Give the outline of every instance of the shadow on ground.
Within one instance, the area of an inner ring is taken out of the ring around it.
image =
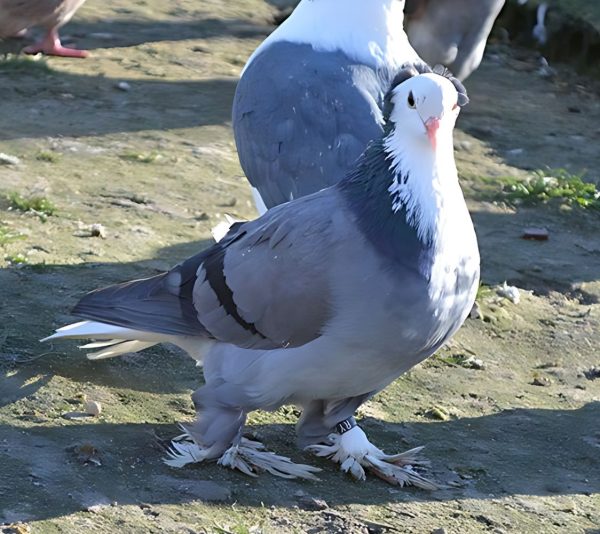
[[[600,492],[600,466],[597,453],[600,436],[596,427],[600,414],[600,403],[590,403],[576,410],[513,409],[487,416],[435,423],[387,424],[385,432],[368,420],[362,424],[375,442],[390,450],[396,448],[399,434],[415,443],[428,443],[427,455],[433,462],[433,479],[463,486],[429,492],[412,488],[390,493],[384,483],[371,476],[364,484],[355,484],[330,463],[293,450],[293,428],[288,425],[259,426],[250,428],[278,452],[291,455],[296,461],[309,462],[324,468],[320,482],[285,481],[265,474],[254,480],[211,464],[174,470],[161,463],[164,451],[156,436],[167,438],[177,432],[173,425],[114,424],[102,422],[94,424],[66,423],[60,426],[20,428],[0,425],[0,458],[4,467],[0,491],[3,507],[0,511],[0,521],[33,520],[62,516],[95,505],[152,503],[175,504],[192,501],[232,500],[242,505],[291,507],[297,502],[292,497],[294,490],[302,489],[323,498],[331,505],[357,503],[376,504],[400,501],[452,500],[500,498],[504,495],[551,495],[590,494]],[[96,465],[79,448],[83,444],[93,445]],[[341,484],[353,484],[353,492],[339,492],[336,488]]]
[[[6,125],[15,124],[15,128],[7,127],[0,130],[0,140],[65,136],[69,137],[98,136],[116,132],[135,132],[145,130],[164,130],[211,125],[221,125],[231,120],[230,107],[238,79],[229,78],[186,81],[166,81],[158,79],[116,79],[99,75],[88,76],[46,71],[37,72],[4,73],[7,78],[12,78],[12,83],[3,88],[3,97],[0,103],[0,115]],[[126,92],[117,90],[117,83],[128,83],[131,91]],[[40,87],[39,80],[41,76],[47,81]],[[87,120],[81,121],[80,116],[87,116]]]
[[[88,22],[80,20],[74,21],[62,30],[64,44],[74,43],[76,47],[88,50],[128,47],[164,41],[176,41],[198,39],[227,38],[250,38],[268,34],[271,26],[251,24],[248,20],[238,19],[223,19],[211,18],[192,20],[159,20],[121,19],[117,20]],[[26,38],[16,38],[0,41],[0,53],[16,53],[42,36],[42,30],[34,29],[29,32]]]

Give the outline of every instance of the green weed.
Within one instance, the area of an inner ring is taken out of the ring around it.
[[[583,174],[573,174],[564,169],[549,169],[545,171],[535,171],[531,177],[525,180],[520,180],[513,178],[507,178],[503,179],[502,195],[508,202],[530,204],[545,203],[554,201],[571,206],[578,206],[582,208],[600,209],[600,193],[594,183],[583,181]]]
[[[43,161],[51,163],[55,163],[59,161],[60,159],[61,154],[51,151],[46,151],[42,150],[36,155],[36,159],[39,161]]]
[[[5,260],[14,265],[24,265],[28,263],[27,257],[22,254],[18,253],[11,255],[7,255],[5,256]]]
[[[49,216],[56,214],[56,207],[50,200],[45,197],[39,196],[34,196],[26,197],[17,192],[13,192],[8,194],[7,198],[10,204],[11,208],[24,212],[33,212],[40,216],[40,218],[44,220]]]
[[[23,238],[24,236],[20,234],[13,232],[6,227],[0,225],[0,246],[14,241]]]

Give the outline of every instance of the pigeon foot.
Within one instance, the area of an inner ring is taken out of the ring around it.
[[[217,461],[218,465],[238,470],[250,476],[256,477],[260,472],[266,471],[276,476],[289,479],[300,478],[317,481],[315,474],[322,469],[304,464],[296,464],[290,459],[266,450],[262,443],[242,437],[238,444],[233,445],[225,451]],[[167,457],[163,460],[168,466],[180,468],[190,463],[196,463],[211,459],[210,454],[210,449],[202,448],[195,443],[189,434],[185,433],[173,439]]]
[[[417,447],[403,453],[394,455],[388,455],[371,443],[362,429],[355,425],[353,428],[341,434],[334,433],[329,436],[330,444],[319,444],[311,445],[304,449],[319,456],[329,458],[335,462],[341,464],[341,470],[348,473],[358,480],[366,480],[365,468],[380,478],[391,484],[400,486],[413,485],[424,489],[433,490],[438,489],[437,485],[422,476],[414,470],[413,466],[427,465],[428,461],[419,459],[418,455],[424,447]]]
[[[30,46],[26,47],[23,51],[28,54],[32,54],[43,53],[47,55],[77,58],[84,58],[88,56],[89,52],[85,50],[79,50],[62,46],[57,30],[51,30],[43,40]]]

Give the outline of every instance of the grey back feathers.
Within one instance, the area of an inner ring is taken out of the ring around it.
[[[377,71],[350,58],[341,51],[317,52],[309,45],[282,41],[271,44],[254,58],[243,74],[236,91],[233,107],[233,124],[236,143],[242,167],[251,184],[257,188],[267,208],[314,192],[333,184],[342,178],[370,141],[380,135],[382,128],[381,104],[395,72]]]

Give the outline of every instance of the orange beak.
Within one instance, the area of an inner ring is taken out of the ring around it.
[[[440,123],[440,119],[436,117],[431,117],[425,122],[426,132],[432,147],[434,151],[436,150],[437,140],[436,138]]]

